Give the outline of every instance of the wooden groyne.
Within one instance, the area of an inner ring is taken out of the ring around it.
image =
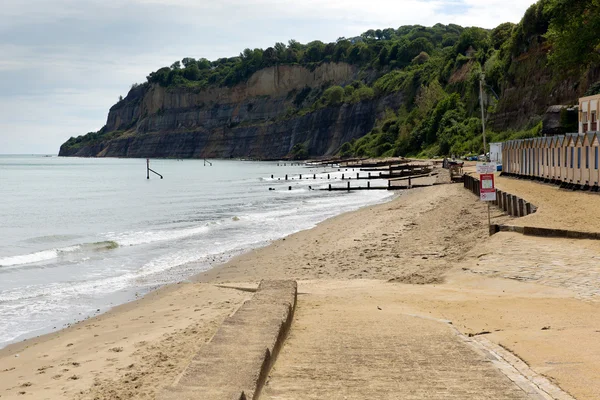
[[[521,198],[501,190],[496,189],[496,201],[490,202],[505,212],[509,215],[517,217],[522,217],[537,212],[537,207]],[[480,196],[480,183],[478,179],[469,175],[464,175],[464,187],[469,190],[478,197]]]

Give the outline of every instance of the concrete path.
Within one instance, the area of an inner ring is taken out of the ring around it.
[[[160,400],[246,400],[257,399],[269,371],[285,338],[293,317],[296,300],[297,285],[295,281],[263,281],[252,299],[240,307],[233,316],[227,318],[210,342],[201,348],[190,364],[171,386],[164,390],[156,399]]]
[[[354,293],[342,294],[313,293],[299,296],[295,319],[289,336],[261,396],[261,400],[324,399],[334,400],[367,399],[473,399],[490,400],[544,399],[548,398],[516,385],[492,363],[493,357],[471,345],[456,333],[451,325],[430,319],[402,314],[394,304],[394,298],[371,292],[372,296],[358,296]]]
[[[600,241],[590,240],[546,238],[524,236],[517,233],[507,233],[503,232],[495,235],[471,251],[467,261],[462,265],[465,270],[477,274],[545,285],[573,291],[578,299],[593,301],[600,301]],[[535,257],[530,256],[535,253]]]

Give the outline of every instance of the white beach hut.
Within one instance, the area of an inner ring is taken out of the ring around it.
[[[530,145],[532,157],[531,160],[531,170],[529,176],[534,177],[534,178],[538,176],[539,168],[540,167],[539,162],[539,138],[532,138],[531,141]]]
[[[559,141],[558,137],[551,137],[549,140],[549,144],[550,156],[551,160],[549,171],[549,179],[554,180],[558,179],[560,169],[557,163],[557,150]]]
[[[568,157],[569,149],[568,145],[569,139],[567,136],[560,136],[559,139],[559,146],[557,147],[558,155],[558,163],[560,166],[560,181],[567,183],[568,181],[568,170],[569,172],[568,163]]]
[[[509,151],[508,147],[510,146],[510,141],[508,141],[503,144],[502,151],[502,171],[506,173],[510,173],[510,168]]]
[[[516,160],[517,162],[517,170],[519,175],[525,175],[525,164],[526,156],[525,154],[526,150],[524,147],[524,140],[518,140],[516,144],[515,145],[515,149],[517,156]]]
[[[596,154],[598,147],[598,138],[596,132],[589,132],[584,134],[581,140],[582,146],[582,151],[583,155],[581,171],[581,184],[589,186],[596,186],[598,179],[596,160]]]
[[[583,171],[585,166],[584,151],[584,143],[585,135],[577,135],[573,143],[574,151],[575,155],[573,177],[573,183],[578,184],[583,184]]]
[[[534,140],[533,139],[529,139],[527,140],[526,141],[526,146],[528,158],[527,159],[527,171],[526,175],[529,177],[535,176],[534,172],[535,166]]]
[[[542,140],[544,140],[544,145],[543,147],[545,164],[544,167],[544,173],[543,175],[544,179],[551,179],[551,175],[552,165],[551,161],[552,153],[552,137],[546,137]]]
[[[576,162],[576,156],[575,149],[578,138],[578,135],[571,134],[567,134],[565,140],[564,146],[566,150],[566,160],[567,167],[566,176],[564,181],[568,183],[574,183],[575,176]]]
[[[509,141],[508,152],[509,164],[508,162],[509,173],[513,174],[517,174],[518,172],[518,156],[516,148],[516,140]]]

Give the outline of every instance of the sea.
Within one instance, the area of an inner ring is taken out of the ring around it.
[[[150,160],[150,168],[164,177],[152,173],[147,180],[146,159],[66,158],[51,156],[11,156],[0,156],[0,348],[14,342],[51,332],[133,300],[163,285],[182,281],[224,262],[235,256],[299,231],[308,229],[335,215],[389,200],[392,193],[385,191],[323,191],[330,183],[335,187],[342,187],[341,174],[356,173],[335,167],[320,167],[278,162],[264,162],[229,160],[194,160]],[[383,182],[372,182],[373,186],[387,184]]]

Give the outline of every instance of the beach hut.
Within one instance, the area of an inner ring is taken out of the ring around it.
[[[502,148],[502,171],[506,173],[511,173],[510,168],[509,151],[510,141],[506,141],[508,142],[505,142]]]
[[[557,149],[559,141],[559,138],[555,136],[549,139],[549,144],[550,156],[551,160],[549,171],[549,179],[554,180],[558,180],[559,172],[560,171],[559,166],[557,162],[558,160],[557,153]]]
[[[540,138],[538,142],[539,167],[537,175],[538,179],[542,179],[545,178],[545,171],[546,153],[546,138]]]
[[[527,169],[526,176],[531,177],[535,176],[534,172],[535,168],[535,157],[534,140],[529,138],[526,142],[527,156]]]
[[[544,171],[542,175],[543,175],[544,179],[551,179],[550,176],[550,169],[552,168],[551,159],[552,156],[551,151],[552,147],[551,145],[552,141],[552,137],[546,137],[542,140],[544,144],[542,148],[544,159]]]
[[[548,166],[547,164],[549,152],[548,154],[547,140],[549,140],[545,137],[544,137],[539,141],[541,142],[540,146],[541,160],[540,175],[540,179],[547,179]]]
[[[598,138],[596,132],[588,132],[582,136],[581,142],[582,146],[582,151],[581,180],[581,184],[589,186],[596,186],[598,177],[596,163],[596,152],[598,148]]]
[[[576,155],[575,151],[576,143],[578,139],[578,135],[572,134],[567,134],[563,146],[565,150],[566,173],[565,177],[564,182],[569,183],[574,183],[575,176],[576,162]]]
[[[574,153],[575,158],[573,176],[573,183],[579,184],[583,184],[582,180],[583,178],[582,174],[585,166],[584,151],[584,140],[586,135],[577,135],[573,143]]]
[[[533,143],[534,147],[534,169],[533,174],[536,179],[542,178],[543,174],[543,163],[544,159],[543,148],[543,138],[536,138]]]
[[[593,140],[590,140],[590,186],[596,187],[600,186],[600,171],[599,167],[600,163],[600,137],[597,131],[596,133],[595,131]]]
[[[518,170],[517,166],[518,164],[517,160],[518,156],[516,154],[516,141],[512,139],[509,143],[508,148],[508,163],[509,173],[513,174],[517,174]]]
[[[515,161],[517,162],[516,168],[517,166],[517,172],[515,172],[519,175],[525,175],[525,159],[526,159],[525,155],[524,140],[518,140],[515,146],[516,157]]]
[[[529,176],[533,178],[536,178],[538,174],[539,168],[539,138],[533,138],[530,143],[530,147],[532,156],[531,161],[531,168]]]
[[[568,181],[568,150],[569,152],[568,143],[568,136],[559,136],[559,146],[557,147],[558,157],[558,163],[560,166],[560,181],[567,183]]]

